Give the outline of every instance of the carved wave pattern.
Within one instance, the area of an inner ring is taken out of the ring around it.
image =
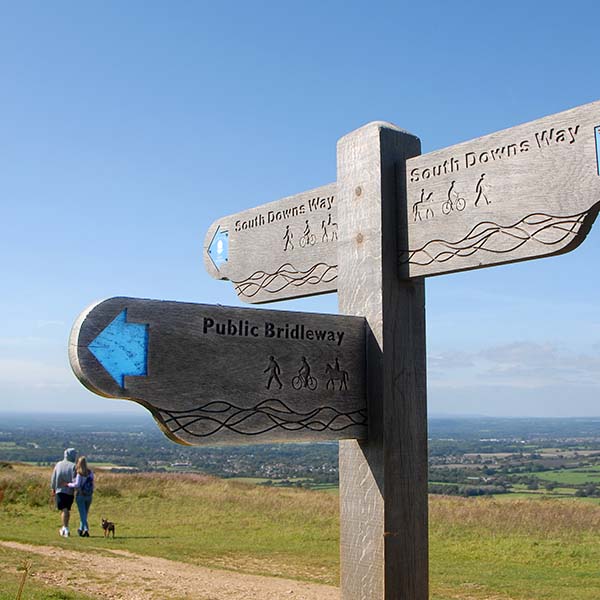
[[[421,266],[425,266],[435,263],[444,263],[459,257],[468,257],[480,251],[496,254],[505,254],[513,252],[528,243],[534,241],[545,246],[562,246],[576,237],[588,213],[588,211],[574,215],[566,216],[556,216],[537,213],[529,215],[512,225],[504,226],[488,221],[477,224],[463,239],[455,242],[437,239],[429,241],[423,247],[406,252],[400,262]]]
[[[337,265],[329,265],[319,262],[306,271],[300,271],[290,263],[285,263],[271,274],[261,270],[255,272],[246,279],[239,281],[233,281],[238,296],[251,298],[262,292],[276,294],[291,286],[295,287],[315,285],[334,281],[337,277]]]
[[[238,434],[251,436],[264,434],[277,429],[295,432],[305,430],[317,432],[328,431],[338,432],[356,425],[367,425],[367,410],[357,410],[344,413],[331,406],[319,407],[305,413],[295,412],[279,399],[269,399],[249,408],[239,407],[223,401],[213,401],[189,410],[177,411],[160,410],[164,422],[173,433],[183,431],[193,437],[208,437],[223,430],[227,430]]]

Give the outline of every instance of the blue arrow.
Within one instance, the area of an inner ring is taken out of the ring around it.
[[[222,230],[218,227],[208,248],[208,253],[213,262],[218,269],[220,265],[228,261],[228,230]]]
[[[121,388],[124,388],[124,376],[147,376],[148,334],[148,324],[127,323],[127,309],[124,309],[87,347]]]
[[[600,126],[597,126],[595,130],[596,136],[596,148],[597,168],[598,173],[600,176]]]

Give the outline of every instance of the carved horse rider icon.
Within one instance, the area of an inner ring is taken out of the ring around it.
[[[325,242],[336,240],[338,239],[338,235],[337,230],[338,230],[338,226],[337,222],[333,222],[331,213],[329,213],[327,222],[324,220],[322,220],[321,225],[323,232],[322,241]]]
[[[327,363],[326,367],[325,372],[328,377],[326,385],[326,389],[335,389],[335,381],[339,382],[339,391],[348,389],[347,385],[349,376],[347,371],[341,369],[339,363],[338,359],[336,357],[335,363],[335,367],[328,363]]]

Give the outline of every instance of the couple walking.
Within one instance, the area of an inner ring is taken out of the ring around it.
[[[64,453],[64,459],[55,465],[51,480],[52,493],[55,499],[57,509],[61,512],[61,519],[62,525],[58,533],[64,537],[70,537],[69,527],[70,511],[75,497],[80,517],[80,526],[77,531],[80,536],[89,538],[89,527],[87,519],[94,489],[94,473],[88,468],[85,456],[80,456],[75,465],[76,454],[75,448],[67,448]]]

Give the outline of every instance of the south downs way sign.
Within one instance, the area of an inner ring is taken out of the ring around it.
[[[600,209],[600,101],[437,151],[411,158],[406,163],[406,183],[407,199],[399,223],[400,235],[399,276],[404,279],[455,272],[559,254],[576,248],[585,238]],[[334,183],[216,220],[207,231],[204,244],[204,262],[209,274],[215,278],[231,280],[240,299],[254,304],[336,291],[338,287],[338,185]]]
[[[219,219],[209,227],[204,244],[204,261],[208,273],[216,279],[230,279],[240,300],[251,303],[261,303],[335,291],[337,287],[337,247],[338,233],[337,212],[335,202],[335,183],[321,187]]]
[[[365,322],[364,318],[217,306],[127,298],[113,298],[92,306],[81,315],[73,327],[69,344],[70,365],[82,383],[95,393],[108,397],[134,400],[148,409],[168,436],[179,443],[198,445],[202,444],[282,441],[331,440],[366,437],[365,360]]]
[[[441,150],[409,159],[406,164],[407,206],[406,222],[408,233],[400,259],[400,272],[403,277],[419,277],[483,267],[558,254],[572,250],[584,240],[598,213],[600,206],[600,101],[583,106]]]

